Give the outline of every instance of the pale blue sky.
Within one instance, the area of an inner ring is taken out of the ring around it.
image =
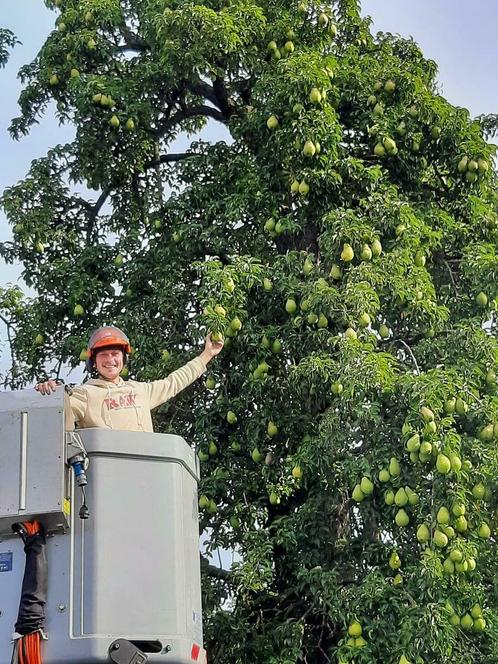
[[[11,140],[7,130],[12,118],[18,115],[17,101],[21,88],[17,73],[20,67],[33,59],[53,26],[55,14],[47,9],[41,0],[22,0],[18,2],[9,2],[9,11],[3,14],[1,22],[2,27],[11,29],[22,43],[13,49],[8,63],[4,70],[0,69],[0,88],[2,101],[0,108],[0,191],[24,177],[32,159],[44,155],[49,147],[59,142],[65,142],[71,134],[69,128],[60,129],[55,121],[48,122],[43,120],[35,127],[30,135],[18,142]],[[18,267],[7,266],[0,260],[0,286],[16,279],[20,271]],[[4,215],[0,211],[0,242],[12,237]]]
[[[363,0],[363,13],[372,16],[375,30],[387,31],[413,37],[423,49],[425,55],[435,60],[439,66],[441,91],[452,103],[467,107],[473,115],[498,112],[498,87],[495,81],[498,68],[498,6],[495,0],[476,0],[472,3],[461,0]],[[22,0],[8,3],[8,12],[3,13],[1,24],[14,32],[23,44],[15,48],[6,68],[0,71],[0,86],[2,101],[0,108],[0,191],[22,178],[27,173],[31,159],[44,155],[50,146],[71,139],[71,129],[66,127],[60,128],[53,118],[42,119],[41,124],[34,128],[30,136],[18,142],[12,141],[6,131],[11,119],[18,114],[16,101],[21,87],[16,77],[19,67],[33,58],[52,27],[55,14],[47,9],[42,0]],[[6,266],[0,262],[0,286],[16,280],[20,272],[19,266]],[[0,212],[0,241],[9,239],[11,235],[4,216]],[[0,370],[3,363],[1,358],[3,329],[0,329]]]
[[[444,96],[452,103],[468,108],[472,115],[498,112],[498,89],[496,85],[496,73],[498,69],[498,3],[494,0],[475,0],[471,2],[464,0],[362,0],[363,14],[374,18],[374,29],[413,37],[421,47],[425,56],[435,60],[439,67],[439,78]]]

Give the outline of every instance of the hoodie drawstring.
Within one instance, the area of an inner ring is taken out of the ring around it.
[[[143,431],[143,426],[142,419],[143,413],[137,408],[136,403],[135,404],[136,399],[132,397],[136,397],[136,393],[134,393],[132,388],[130,388],[130,401],[133,405],[136,415],[137,420],[137,424]]]
[[[135,413],[138,427],[143,430],[142,414],[135,403],[136,399],[136,394],[130,386],[130,390],[128,395],[129,401],[133,406]],[[112,419],[110,413],[110,407],[105,408],[105,398],[102,402],[102,418],[108,428],[113,429],[112,423]],[[109,405],[111,401],[111,387],[108,383],[106,386],[107,390],[107,401]],[[120,387],[123,385],[118,385],[115,387]],[[105,412],[107,409],[107,413]]]
[[[110,413],[111,390],[109,384],[106,385],[107,389],[107,403],[108,401],[107,410],[107,416],[109,421],[108,422],[106,421],[105,404],[105,398],[102,402],[103,415],[102,418],[108,427],[108,428],[112,429],[112,421]]]
[[[88,412],[97,407],[100,402],[100,418],[105,428],[114,429],[112,412],[111,411],[115,409],[133,409],[135,413],[135,418],[137,430],[145,431],[143,422],[144,418],[144,412],[147,413],[140,401],[137,405],[137,399],[139,395],[133,385],[128,384],[121,379],[119,383],[115,384],[110,382],[98,379],[92,379],[85,384],[89,387],[96,387],[105,389],[105,395],[100,395],[92,392],[93,396],[88,395]],[[92,409],[92,403],[96,404]]]

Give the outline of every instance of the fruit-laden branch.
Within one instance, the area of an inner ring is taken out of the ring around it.
[[[210,117],[225,125],[229,117],[226,117],[224,113],[212,107],[205,105],[199,105],[201,106],[190,107],[186,107],[163,122],[158,128],[155,133],[156,137],[159,138],[163,136],[166,132],[187,119],[198,117]]]

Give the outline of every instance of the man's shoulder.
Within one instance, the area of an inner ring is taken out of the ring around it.
[[[140,388],[145,386],[150,383],[147,382],[149,381],[139,381],[131,379],[128,380],[123,382],[122,386],[126,387],[127,386],[135,388]]]
[[[75,386],[72,389],[73,393],[80,394],[87,394],[89,391],[100,390],[103,388],[96,384],[92,380],[85,382]]]
[[[88,390],[86,384],[81,384],[77,385],[71,386],[71,391],[69,394],[70,397],[75,396],[82,396],[87,394]]]

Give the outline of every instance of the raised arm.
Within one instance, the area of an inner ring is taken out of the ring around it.
[[[210,360],[214,357],[220,353],[223,347],[223,341],[213,341],[210,332],[205,340],[205,345],[204,349],[199,356],[202,361],[207,365]]]
[[[147,383],[147,390],[151,408],[154,408],[172,398],[199,378],[206,371],[206,366],[211,359],[220,353],[223,347],[223,341],[215,342],[211,339],[211,335],[207,335],[205,342],[205,347],[201,354],[163,379]]]

